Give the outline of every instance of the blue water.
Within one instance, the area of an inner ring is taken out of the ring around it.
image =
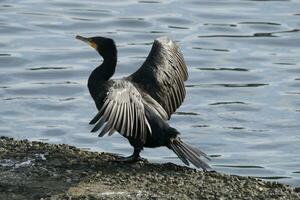
[[[179,43],[185,58],[190,76],[186,84],[187,94],[185,101],[178,111],[171,117],[170,124],[180,130],[184,140],[200,148],[214,158],[209,164],[218,171],[246,176],[251,176],[274,180],[300,187],[300,24],[300,0],[278,1],[224,0],[212,1],[208,0],[180,1],[170,0],[158,1],[95,1],[64,0],[48,1],[26,0],[20,1],[0,0],[0,135],[56,143],[66,143],[90,150],[113,152],[125,155],[131,154],[132,150],[127,141],[117,134],[111,137],[99,138],[90,132],[89,120],[97,113],[86,87],[86,81],[92,69],[102,60],[93,49],[74,39],[75,35],[111,37],[117,42],[119,53],[118,67],[115,77],[121,77],[132,73],[142,64],[149,52],[154,39],[160,36],[169,36]],[[142,155],[154,162],[168,162],[181,163],[170,150],[161,149],[146,149]]]

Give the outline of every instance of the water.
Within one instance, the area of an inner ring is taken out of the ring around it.
[[[145,59],[155,38],[166,35],[179,42],[187,64],[190,76],[187,82],[187,96],[184,103],[169,122],[180,131],[185,141],[199,147],[213,157],[211,164],[217,171],[274,180],[300,187],[300,135],[300,98],[300,1],[262,1],[241,0],[197,1],[95,1],[44,1],[30,0],[18,1],[0,0],[0,135],[57,143],[66,143],[92,150],[113,152],[128,156],[132,151],[127,141],[117,134],[112,137],[99,138],[88,132],[93,128],[88,125],[89,120],[97,113],[86,87],[86,81],[90,72],[102,60],[93,49],[74,39],[75,35],[92,36],[99,35],[113,38],[118,45],[119,55],[118,67],[115,77],[122,77],[135,71]],[[170,150],[160,149],[146,149],[142,154],[153,162],[168,162],[181,163]]]

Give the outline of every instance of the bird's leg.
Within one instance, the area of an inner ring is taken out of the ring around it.
[[[136,148],[135,146],[133,154],[131,156],[120,158],[113,161],[120,162],[135,162],[143,160],[140,156],[140,153],[142,149],[140,148]]]

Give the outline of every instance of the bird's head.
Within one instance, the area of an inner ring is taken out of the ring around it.
[[[96,50],[104,59],[116,56],[116,47],[115,43],[112,39],[103,37],[90,37],[88,38],[77,35],[76,38],[77,39],[82,41],[88,44]]]

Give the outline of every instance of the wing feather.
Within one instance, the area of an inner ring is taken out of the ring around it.
[[[140,68],[134,73],[128,77],[129,80],[135,83],[144,90],[155,100],[159,103],[166,112],[169,120],[171,115],[182,103],[185,97],[185,92],[184,81],[186,81],[188,77],[187,67],[185,63],[181,52],[178,46],[171,40],[165,37],[155,39],[152,48],[146,60]]]
[[[147,133],[151,133],[151,129],[148,121],[145,114],[144,102],[142,96],[132,83],[124,79],[119,80],[113,80],[113,84],[111,86],[108,90],[107,95],[104,100],[104,102],[98,113],[91,122],[96,123],[95,127],[92,130],[92,132],[96,132],[100,129],[99,137],[101,137],[108,133],[108,135],[112,135],[116,131],[125,136],[126,137],[130,137],[139,138],[143,141],[145,141]]]

